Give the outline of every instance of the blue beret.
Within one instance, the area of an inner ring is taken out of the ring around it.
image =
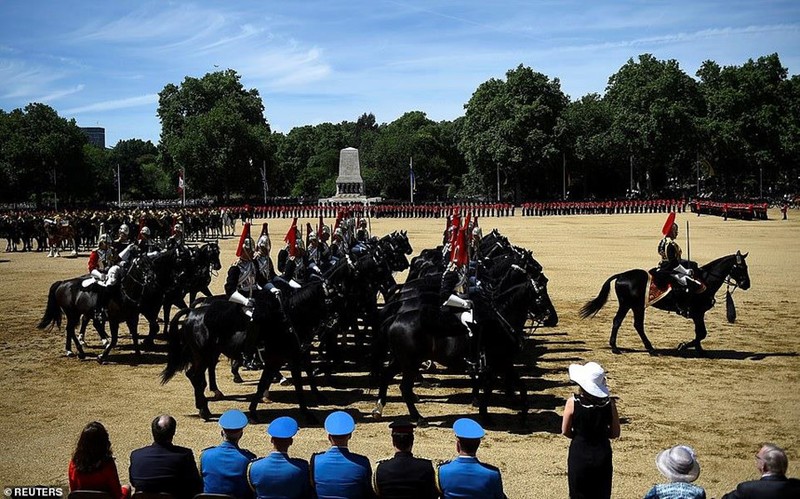
[[[241,411],[236,409],[232,409],[224,412],[219,419],[219,425],[225,430],[240,430],[247,426],[248,422],[248,417]]]
[[[460,438],[471,439],[480,439],[485,435],[485,431],[478,423],[471,419],[467,418],[460,418],[454,423],[453,428],[455,435]]]
[[[343,411],[337,411],[332,413],[326,418],[324,426],[328,434],[335,436],[341,436],[351,434],[355,428],[355,423],[352,417],[347,413]]]
[[[298,431],[298,423],[292,417],[286,416],[285,416],[274,419],[269,425],[266,432],[271,436],[277,438],[292,438]]]

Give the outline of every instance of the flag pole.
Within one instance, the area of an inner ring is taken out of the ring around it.
[[[182,206],[185,207],[186,193],[186,188],[187,184],[185,174],[185,168],[182,168],[181,172],[182,172],[181,176],[183,184],[182,191]]]
[[[413,170],[413,157],[414,156],[410,157],[410,201],[413,206],[414,203],[414,196],[415,178]]]

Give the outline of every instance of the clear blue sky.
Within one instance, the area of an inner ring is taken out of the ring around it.
[[[82,126],[104,126],[109,147],[121,139],[140,138],[157,142],[161,129],[156,113],[158,92],[168,83],[180,84],[186,75],[199,77],[213,70],[231,68],[238,71],[246,88],[258,88],[265,105],[265,116],[274,130],[286,132],[295,126],[357,119],[364,112],[373,112],[379,122],[391,122],[405,112],[419,109],[435,120],[451,120],[463,114],[463,107],[479,84],[523,64],[561,81],[562,88],[573,100],[591,92],[604,93],[608,78],[630,58],[650,52],[660,59],[675,59],[692,76],[706,58],[724,65],[740,65],[748,59],[777,52],[792,76],[800,67],[800,1],[632,1],[510,1],[384,0],[134,1],[0,0],[0,108],[7,111],[42,101]]]

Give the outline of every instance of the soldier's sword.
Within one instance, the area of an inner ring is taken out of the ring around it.
[[[689,223],[687,219],[686,224],[686,228],[687,248],[687,261],[691,261],[690,252],[690,240]]]

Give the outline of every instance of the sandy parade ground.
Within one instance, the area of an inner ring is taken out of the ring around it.
[[[790,476],[800,476],[800,292],[800,214],[793,210],[785,222],[775,209],[767,221],[744,221],[679,213],[680,243],[686,252],[686,220],[691,226],[691,258],[701,264],[737,251],[747,252],[752,289],[733,293],[739,315],[734,325],[725,321],[724,288],[717,294],[718,305],[706,315],[709,335],[704,344],[709,358],[679,354],[674,347],[695,337],[690,320],[649,308],[645,328],[660,356],[647,355],[628,317],[618,336],[624,354],[612,355],[607,343],[616,303],[615,295],[594,319],[580,320],[578,308],[596,295],[607,276],[632,268],[650,268],[658,262],[656,248],[666,214],[600,215],[492,218],[479,219],[484,232],[496,227],[514,243],[533,250],[550,281],[549,292],[561,319],[557,327],[538,330],[527,340],[522,360],[532,411],[524,427],[503,395],[494,396],[494,421],[477,455],[502,469],[505,491],[512,498],[567,497],[566,459],[569,440],[559,435],[562,407],[574,388],[567,379],[568,364],[596,360],[609,371],[609,383],[622,419],[622,436],[614,442],[614,498],[641,498],[653,484],[663,481],[653,462],[658,451],[681,442],[695,447],[703,470],[697,483],[717,498],[743,480],[756,478],[753,456],[762,441],[772,441],[788,449]],[[108,427],[122,478],[126,483],[130,451],[151,442],[149,423],[156,414],[168,412],[179,420],[175,443],[198,451],[219,442],[219,427],[196,416],[190,382],[181,374],[162,387],[157,376],[166,360],[162,341],[156,342],[160,350],[135,361],[126,328],[122,328],[121,346],[106,365],[64,357],[64,333],[36,330],[51,282],[85,273],[87,253],[77,258],[47,259],[44,253],[0,253],[0,485],[66,485],[68,462],[80,430],[89,421],[98,419]],[[407,412],[395,383],[382,422],[371,419],[375,390],[369,391],[365,372],[338,375],[334,387],[322,387],[330,404],[311,408],[321,422],[329,411],[346,407],[358,423],[350,448],[374,461],[392,455],[387,422]],[[415,388],[422,401],[418,406],[431,425],[418,431],[414,453],[440,461],[456,455],[451,425],[457,417],[478,415],[470,403],[466,378],[439,372],[426,376],[431,386]],[[415,254],[442,241],[443,219],[373,219],[372,233],[379,236],[396,229],[407,229]],[[216,416],[230,407],[244,410],[258,374],[244,371],[245,385],[234,385],[223,360],[217,372],[226,400],[210,402]],[[299,417],[292,387],[273,387],[270,403],[260,405],[260,418],[268,422],[281,414]],[[301,421],[301,430],[290,453],[305,458],[328,447],[323,428]],[[265,423],[248,426],[241,444],[261,456],[270,450]],[[221,241],[223,270],[212,282],[212,291],[221,294],[225,270],[235,259],[235,237]],[[274,257],[291,220],[270,220]],[[99,352],[99,339],[91,329],[87,336],[90,358]]]

